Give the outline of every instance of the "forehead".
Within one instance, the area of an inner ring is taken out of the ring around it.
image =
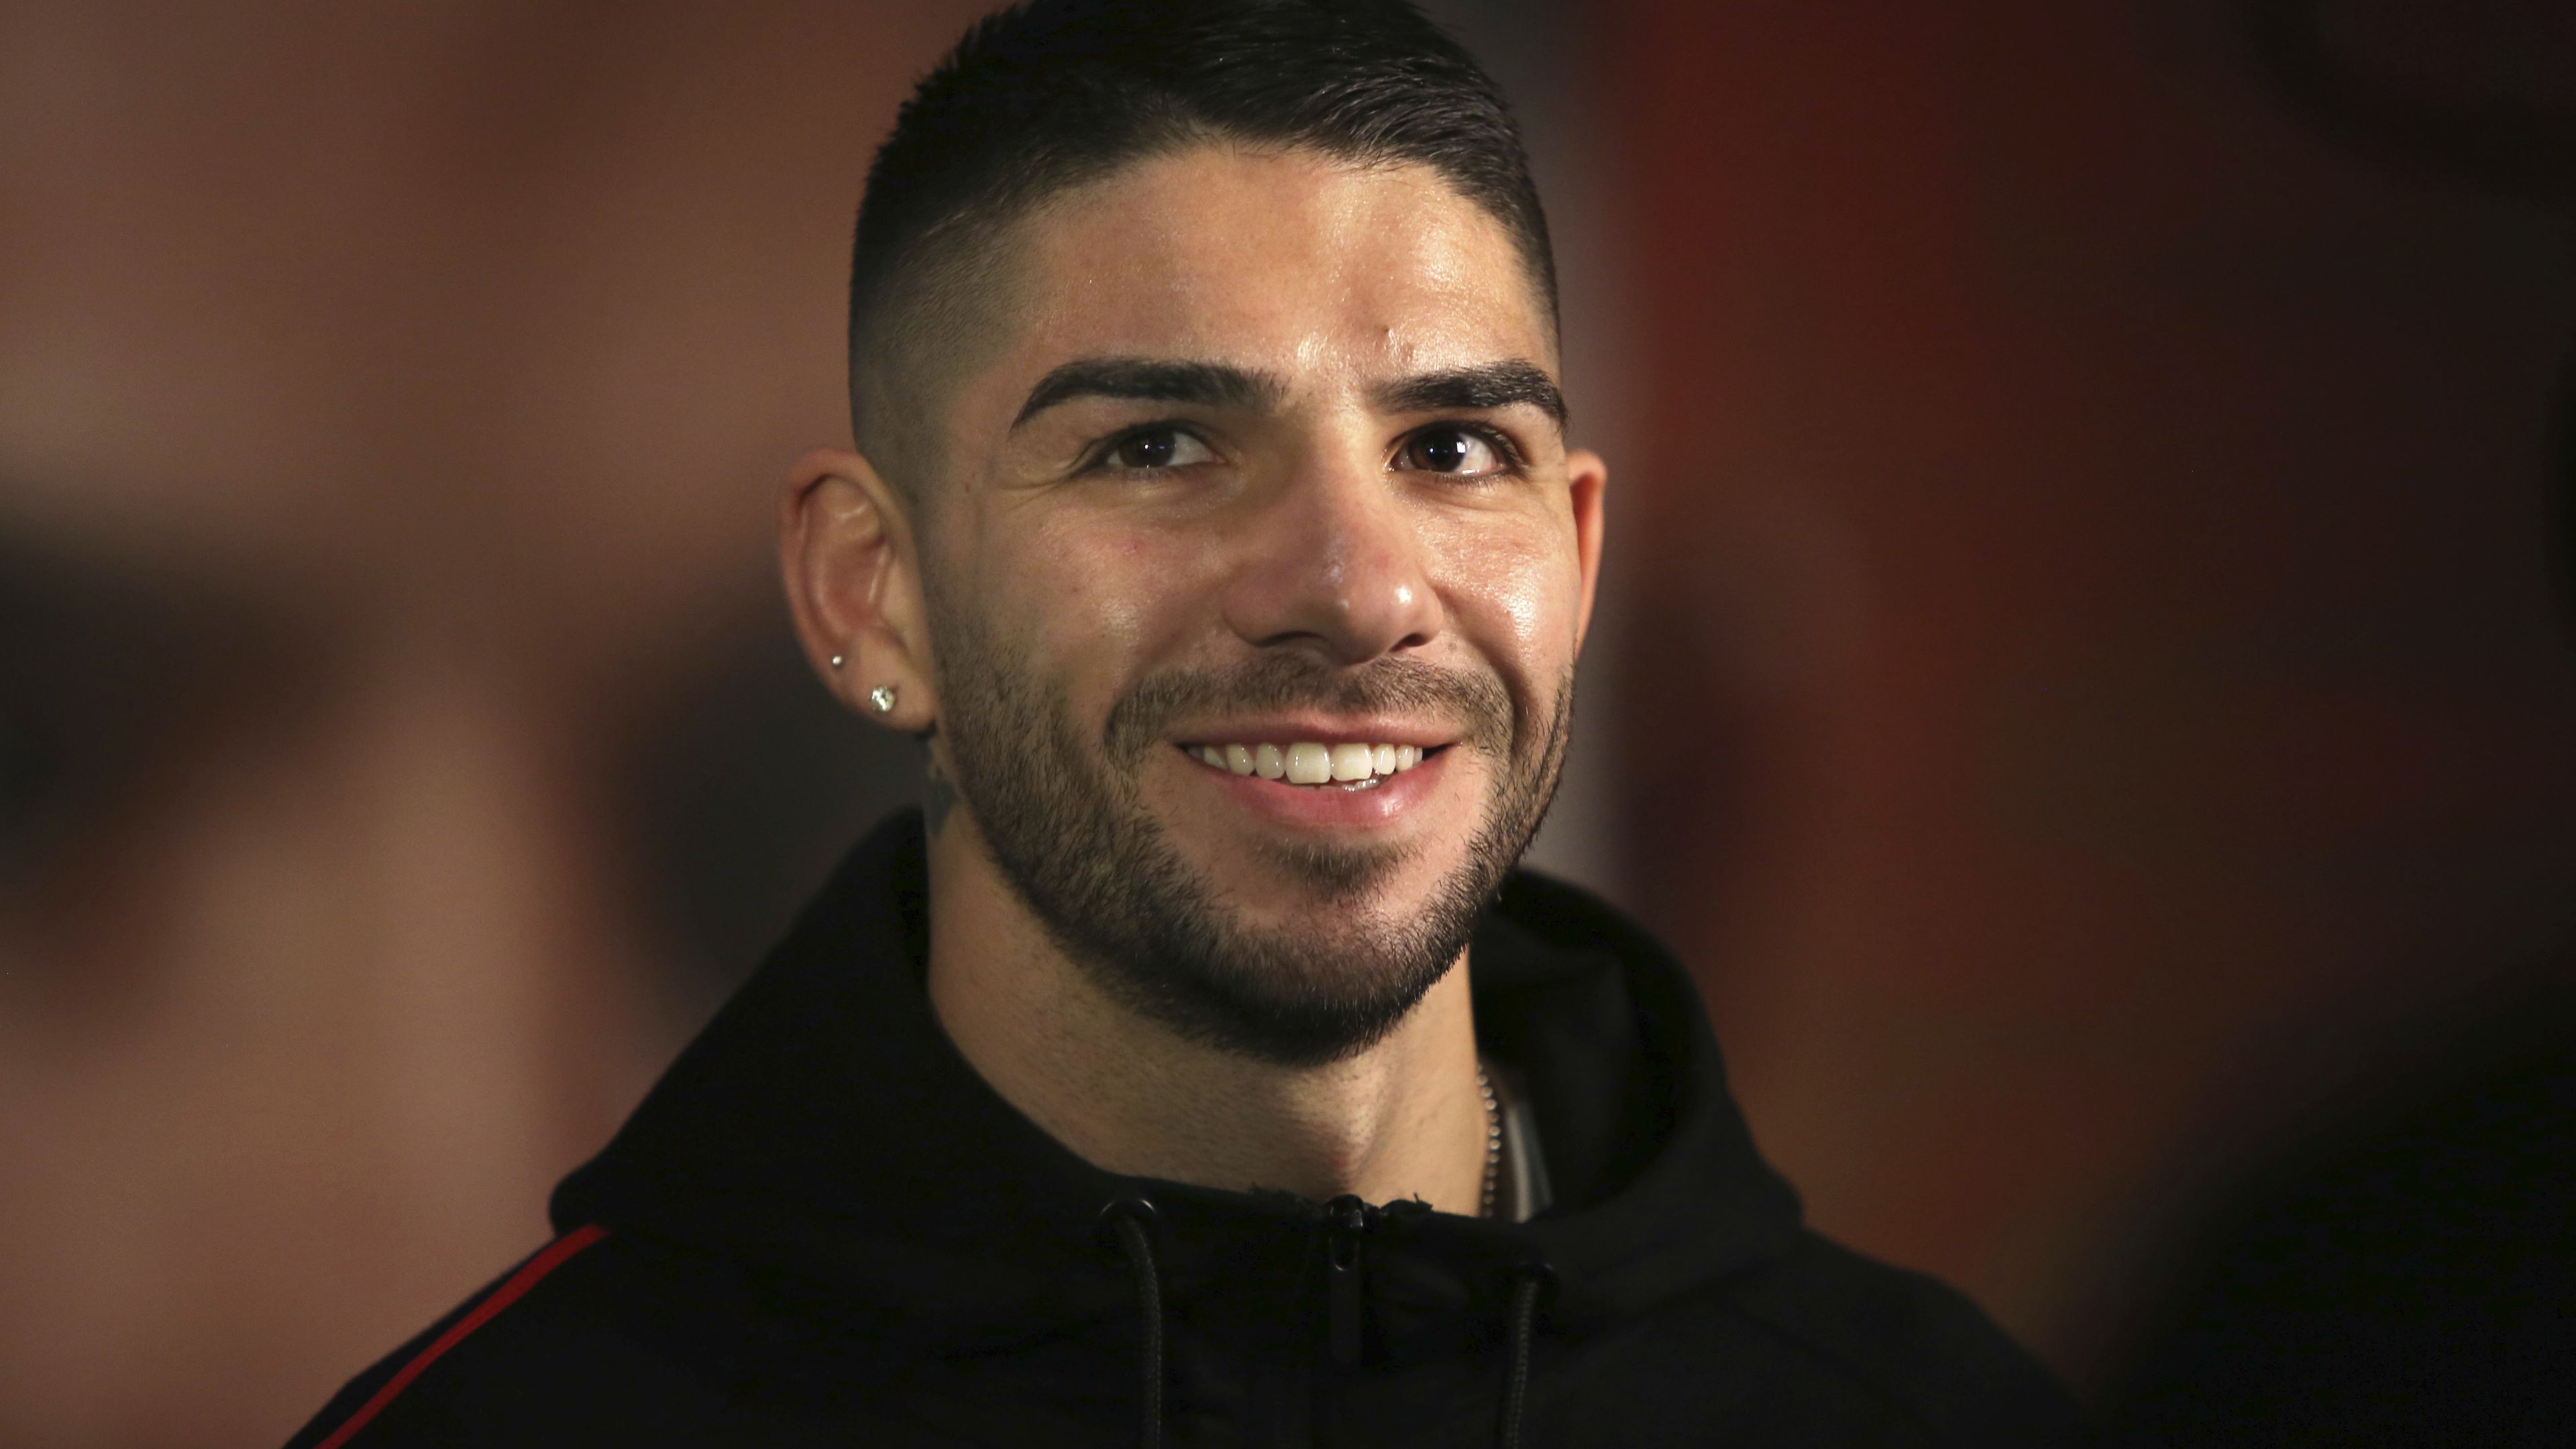
[[[1424,165],[1360,166],[1310,152],[1209,146],[1145,160],[1055,198],[1024,220],[1021,328],[1005,371],[1014,373],[1090,353],[1220,360],[1276,372],[1296,386],[1511,357],[1555,362],[1540,300],[1508,228]]]

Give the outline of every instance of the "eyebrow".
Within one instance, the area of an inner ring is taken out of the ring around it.
[[[1034,385],[1010,427],[1015,431],[1038,414],[1063,403],[1088,397],[1180,403],[1251,410],[1276,408],[1287,394],[1284,384],[1274,376],[1225,364],[1130,357],[1093,357],[1071,360],[1053,369]],[[1562,427],[1568,414],[1561,391],[1543,369],[1525,359],[1509,359],[1401,378],[1372,388],[1372,400],[1387,411],[1414,412],[1497,409],[1518,405],[1535,406]]]
[[[1089,397],[1181,403],[1244,409],[1276,408],[1286,389],[1275,377],[1224,364],[1125,357],[1076,358],[1053,369],[1035,384],[1011,426],[1014,430],[1047,409],[1072,400]]]
[[[1545,371],[1525,359],[1510,359],[1399,379],[1372,390],[1376,404],[1391,412],[1426,412],[1456,410],[1489,410],[1518,405],[1535,406],[1562,427],[1568,416],[1562,393]]]

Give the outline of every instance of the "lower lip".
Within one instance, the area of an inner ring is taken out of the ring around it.
[[[1451,751],[1444,749],[1428,755],[1411,769],[1380,777],[1373,787],[1354,789],[1338,785],[1305,786],[1218,770],[1183,752],[1180,763],[1246,806],[1288,824],[1323,828],[1369,826],[1391,822],[1427,798],[1437,785]]]

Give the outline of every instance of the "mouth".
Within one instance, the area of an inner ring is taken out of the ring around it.
[[[1178,748],[1204,768],[1238,776],[1253,777],[1303,789],[1355,792],[1376,789],[1441,753],[1448,747],[1386,742],[1344,741],[1336,742],[1294,741],[1283,743],[1259,742],[1183,742]]]

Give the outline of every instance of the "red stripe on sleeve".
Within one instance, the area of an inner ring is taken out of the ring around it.
[[[402,1368],[316,1448],[339,1449],[378,1414],[436,1360],[520,1298],[557,1267],[605,1236],[605,1228],[588,1224],[553,1241]]]

